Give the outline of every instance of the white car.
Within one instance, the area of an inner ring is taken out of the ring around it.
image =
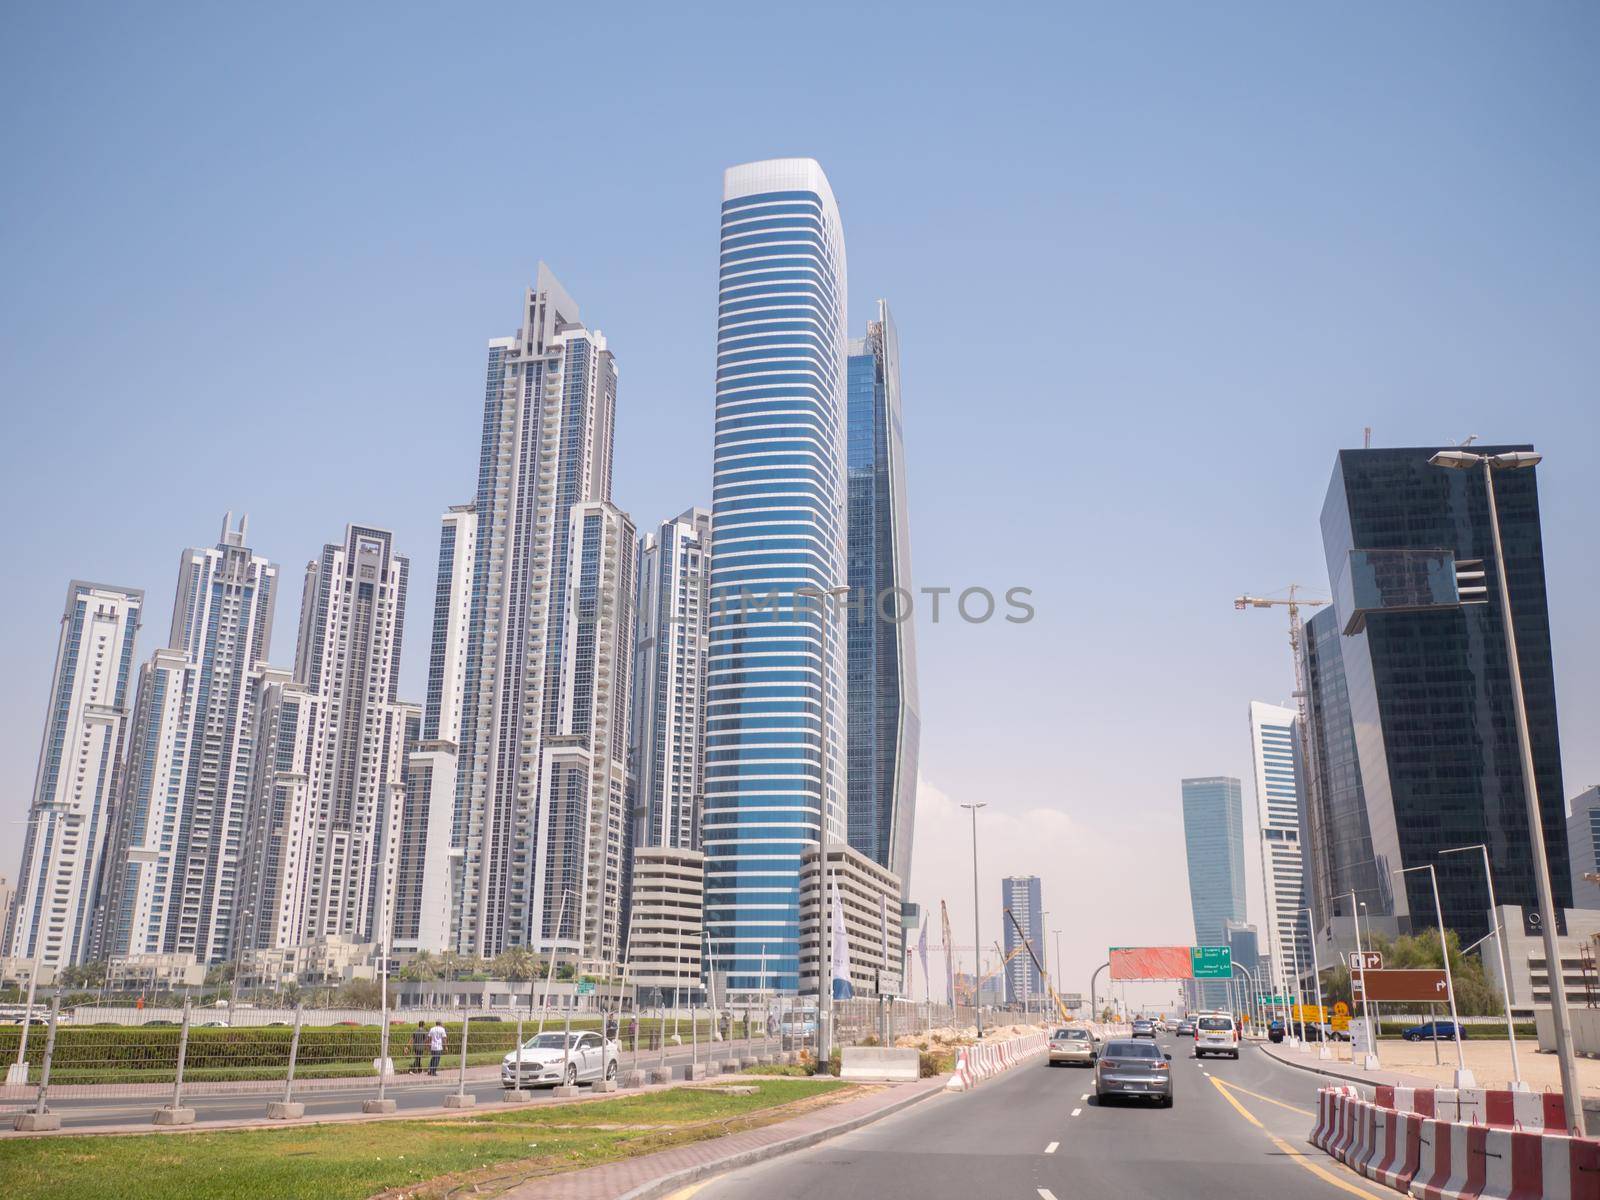
[[[566,1085],[615,1079],[619,1068],[619,1044],[594,1032],[574,1032],[569,1035],[558,1031],[538,1034],[504,1057],[502,1065],[502,1086],[507,1089]]]
[[[1231,1013],[1203,1013],[1197,1018],[1195,1032],[1195,1055],[1197,1059],[1208,1054],[1238,1058],[1240,1044],[1238,1030]]]

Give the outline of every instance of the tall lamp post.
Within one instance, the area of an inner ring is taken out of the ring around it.
[[[1329,1059],[1328,1041],[1332,1031],[1331,1018],[1324,1009],[1322,991],[1320,981],[1320,968],[1317,958],[1314,931],[1314,916],[1312,910],[1309,906],[1303,909],[1307,917],[1307,938],[1313,969],[1313,977],[1315,986],[1316,1006],[1323,1015],[1327,1026],[1327,1036],[1319,1037],[1318,1050],[1319,1059]]]
[[[981,1005],[981,937],[979,933],[979,889],[976,826],[977,811],[987,805],[984,801],[970,804],[962,804],[961,808],[970,810],[972,817],[973,875],[974,901],[974,953],[975,957],[974,980],[974,1000],[976,1035],[977,1039],[981,1040],[983,1033]]]
[[[1579,1135],[1585,1128],[1567,1000],[1561,974],[1556,912],[1546,850],[1528,722],[1495,494],[1494,471],[1535,467],[1543,456],[1534,452],[1508,452],[1497,454],[1478,454],[1462,449],[1438,451],[1429,461],[1434,466],[1465,470],[1482,467],[1495,559],[1495,573],[1514,704],[1528,822],[1528,831],[1547,962],[1550,968],[1552,1018],[1568,1128]]]
[[[1359,912],[1359,905],[1356,892],[1353,888],[1348,894],[1351,900],[1351,912],[1354,931],[1358,969],[1362,994],[1362,1014],[1364,1021],[1369,1023],[1368,1043],[1364,1064],[1365,1069],[1372,1070],[1379,1069],[1381,1065],[1377,1049],[1376,1026],[1370,1024],[1370,1006],[1365,993],[1365,956],[1361,943]]]
[[[1478,849],[1482,854],[1487,882],[1491,924],[1491,931],[1495,939],[1500,966],[1505,1013],[1513,1076],[1513,1091],[1529,1091],[1521,1076],[1509,992],[1510,983],[1508,957],[1495,898],[1488,848],[1484,843],[1442,850],[1439,855],[1467,852]]]
[[[1437,881],[1437,871],[1432,863],[1392,871],[1391,875],[1396,876],[1426,870],[1430,876],[1436,911],[1436,917],[1453,1031],[1458,1060],[1453,1086],[1457,1088],[1476,1088],[1476,1082],[1472,1072],[1465,1067],[1459,1019],[1453,986],[1453,977],[1449,963],[1448,948]]]

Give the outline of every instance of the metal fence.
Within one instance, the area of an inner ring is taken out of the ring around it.
[[[327,1024],[313,1023],[309,1010],[235,1010],[226,1024],[211,1010],[184,1006],[173,1019],[153,1016],[141,1025],[71,1023],[56,996],[46,1018],[0,1029],[0,1060],[11,1064],[0,1097],[0,1110],[41,1115],[49,1112],[51,1100],[148,1100],[158,1104],[152,1119],[159,1124],[183,1124],[194,1119],[192,1104],[209,1096],[258,1096],[269,1103],[269,1117],[299,1118],[306,1095],[349,1095],[349,1106],[391,1112],[391,1086],[438,1088],[431,1080],[454,1080],[456,1097],[466,1097],[468,1083],[499,1084],[503,1059],[540,1032],[562,1032],[569,1051],[580,1033],[602,1029],[615,1044],[594,1081],[611,1080],[624,1073],[677,1070],[689,1076],[741,1068],[782,1053],[812,1048],[816,1031],[796,1019],[796,1008],[777,1005],[766,1022],[755,1014],[701,1008],[661,1009],[584,1019],[570,1010],[507,1018],[451,1013],[449,1019],[381,1011]]]

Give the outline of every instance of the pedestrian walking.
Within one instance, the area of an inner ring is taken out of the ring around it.
[[[410,1041],[413,1057],[413,1062],[407,1073],[420,1073],[423,1069],[423,1054],[427,1051],[429,1044],[426,1022],[419,1020],[416,1029],[411,1032]]]
[[[427,1032],[427,1042],[430,1055],[430,1061],[427,1073],[431,1076],[436,1076],[438,1072],[438,1067],[445,1048],[447,1037],[447,1032],[442,1023],[437,1022]]]

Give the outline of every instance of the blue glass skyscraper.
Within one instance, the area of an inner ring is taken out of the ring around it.
[[[846,260],[840,215],[826,175],[813,159],[778,159],[732,167],[725,174],[722,210],[713,500],[712,617],[708,652],[703,847],[706,854],[705,919],[713,971],[726,972],[729,990],[797,990],[799,981],[801,856],[809,845],[844,841],[844,612],[819,597],[845,585],[845,463]]]
[[[851,340],[848,367],[848,579],[852,604],[848,630],[848,837],[851,846],[900,876],[903,896],[909,892],[920,726],[913,626],[910,616],[911,578],[897,334],[887,303],[881,300],[864,338]]]
[[[1182,797],[1187,868],[1196,941],[1195,946],[1228,946],[1227,922],[1245,922],[1246,912],[1241,782],[1232,776],[1182,779]],[[1227,1006],[1228,986],[1222,981],[1197,982],[1199,1001],[1207,1007]]]

